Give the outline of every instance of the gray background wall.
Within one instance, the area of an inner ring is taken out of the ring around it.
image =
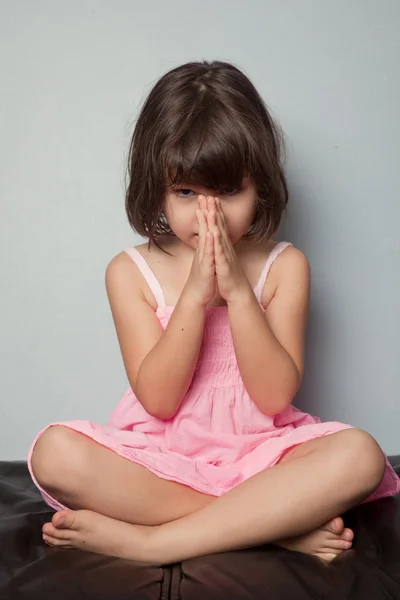
[[[104,423],[128,386],[104,287],[104,271],[110,259],[127,245],[141,242],[128,227],[124,211],[124,173],[129,141],[138,108],[158,76],[180,63],[201,58],[231,60],[250,76],[281,123],[288,138],[288,174],[291,191],[290,211],[279,238],[290,240],[308,255],[313,273],[306,374],[296,405],[326,420],[339,420],[369,430],[387,453],[400,453],[398,430],[400,376],[398,347],[400,330],[399,229],[400,222],[398,148],[400,133],[399,45],[400,5],[396,0],[249,0],[245,2],[230,0],[114,1],[0,1],[0,76],[1,86],[0,125],[1,390],[0,459],[24,459],[34,435],[49,422],[82,418]]]

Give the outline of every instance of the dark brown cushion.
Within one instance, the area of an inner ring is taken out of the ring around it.
[[[41,537],[41,526],[51,519],[53,512],[44,502],[31,480],[25,462],[0,462],[0,600],[77,600],[81,599],[122,600],[140,599],[185,600],[241,599],[286,600],[400,600],[400,495],[361,505],[343,515],[346,525],[355,529],[355,540],[353,548],[326,567],[314,557],[268,545],[258,548],[203,557],[166,567],[149,565],[68,549],[54,549],[45,545]],[[394,456],[389,459],[400,475],[400,456]]]

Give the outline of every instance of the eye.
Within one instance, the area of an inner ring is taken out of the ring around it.
[[[192,190],[188,188],[182,188],[178,189],[175,189],[175,194],[180,197],[184,198],[188,198],[192,197],[192,194],[194,194],[193,190]]]
[[[223,195],[227,195],[231,196],[237,194],[239,190],[236,188],[226,188],[222,190],[220,190],[220,194]]]

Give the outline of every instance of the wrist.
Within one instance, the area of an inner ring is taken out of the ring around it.
[[[256,299],[254,292],[249,285],[247,285],[242,288],[238,290],[231,296],[227,302],[228,307],[241,307],[245,308],[245,307],[254,303]]]
[[[203,303],[189,290],[184,288],[181,295],[179,300],[179,304],[184,306],[188,308],[189,310],[194,311],[205,311],[207,305]]]

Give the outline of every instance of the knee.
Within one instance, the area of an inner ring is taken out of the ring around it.
[[[31,463],[32,471],[38,482],[42,487],[51,490],[60,490],[67,480],[71,486],[71,478],[77,477],[79,470],[78,466],[81,462],[76,442],[77,433],[67,427],[61,426],[52,426],[45,431],[38,439],[32,452]]]
[[[383,478],[386,466],[386,458],[381,448],[375,439],[367,432],[361,429],[353,428],[341,431],[344,454],[349,475],[351,475],[352,480],[356,482],[372,493],[380,484]]]

